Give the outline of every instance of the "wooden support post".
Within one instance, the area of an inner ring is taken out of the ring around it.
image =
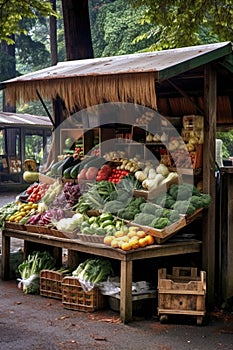
[[[122,259],[121,263],[121,267],[120,286],[121,290],[120,293],[120,316],[121,320],[123,323],[127,323],[132,320],[132,261],[123,261]]]
[[[220,205],[220,235],[218,243],[220,259],[219,260],[219,273],[218,290],[219,302],[227,302],[233,295],[233,259],[232,261],[233,253],[233,237],[232,233],[233,229],[233,169],[231,166],[221,168]]]
[[[210,64],[205,66],[204,73],[204,105],[205,109],[204,124],[204,139],[203,162],[203,191],[210,194],[212,199],[211,205],[207,211],[204,211],[203,218],[203,268],[207,273],[207,304],[210,309],[214,306],[215,284],[215,209],[216,191],[215,168],[215,150],[216,128],[217,92],[216,72]]]
[[[1,276],[3,280],[6,280],[10,278],[9,275],[10,277],[10,237],[8,237],[3,234],[2,235],[2,267]]]

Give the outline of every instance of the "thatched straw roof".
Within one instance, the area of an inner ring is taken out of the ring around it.
[[[107,57],[64,62],[59,63],[55,66],[50,67],[15,78],[1,83],[0,88],[5,89],[7,102],[14,105],[19,102],[31,101],[36,100],[40,95],[44,100],[58,97],[62,98],[69,112],[105,102],[132,102],[152,108],[157,109],[159,95],[158,91],[159,85],[176,77],[183,77],[182,83],[186,90],[191,92],[197,88],[195,82],[200,81],[199,87],[203,81],[202,77],[197,69],[211,63],[218,63],[218,67],[223,67],[229,72],[233,73],[232,54],[232,44],[229,42],[195,46],[176,49],[119,56]],[[224,91],[220,94],[225,95],[225,92],[231,90],[231,79],[225,79]],[[193,72],[193,76],[189,77],[189,72]]]

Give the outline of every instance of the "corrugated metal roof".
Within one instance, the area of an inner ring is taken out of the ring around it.
[[[152,52],[140,53],[127,55],[69,61],[59,63],[55,66],[50,67],[15,78],[3,82],[5,85],[14,83],[41,80],[61,79],[82,76],[112,75],[116,74],[133,73],[157,72],[157,79],[167,78],[197,67],[202,64],[204,64],[225,56],[232,53],[232,46],[230,42],[223,42],[214,44],[202,45]]]
[[[44,116],[39,116],[27,114],[23,114],[6,112],[0,112],[0,127],[3,126],[16,126],[41,127],[50,128],[53,126],[52,125],[49,118]]]
[[[157,104],[158,90],[155,91],[155,83],[164,83],[188,73],[192,71],[193,77],[200,78],[199,68],[202,69],[201,76],[203,80],[203,67],[207,64],[212,63],[219,63],[214,66],[219,69],[223,67],[228,72],[233,73],[233,54],[231,41],[212,44],[194,46],[155,52],[140,53],[127,55],[62,62],[56,65],[12,79],[6,81],[0,84],[0,88],[5,88],[5,94],[7,103],[14,105],[19,102],[26,101],[33,101],[39,98],[46,99],[55,99],[58,95],[63,100],[68,111],[73,112],[79,109],[87,108],[88,106],[102,103],[106,101],[111,102],[127,102],[129,101],[152,108],[157,108]],[[193,81],[186,77],[189,84],[192,88]]]

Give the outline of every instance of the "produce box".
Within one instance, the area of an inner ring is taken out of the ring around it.
[[[39,225],[25,224],[24,227],[26,231],[33,233],[37,233],[45,235],[49,235],[54,237],[65,238],[71,238],[69,239],[76,238],[76,236],[77,230],[71,232],[61,231],[60,231],[53,227],[46,225]]]
[[[139,227],[148,234],[149,234],[154,237],[156,243],[159,244],[163,243],[164,242],[170,238],[177,232],[181,229],[186,226],[186,220],[185,216],[181,216],[179,220],[166,227],[162,229],[159,229],[153,228],[149,226],[144,226],[136,224],[135,224],[132,220],[131,225]]]
[[[106,305],[106,296],[102,295],[97,287],[95,287],[89,292],[84,291],[82,287],[77,278],[73,277],[64,277],[62,281],[62,303],[64,308],[74,310],[86,312],[92,312],[96,310],[104,308]]]
[[[5,223],[5,228],[8,229],[19,230],[24,231],[25,229],[25,225],[18,223],[14,222],[10,222],[8,221],[6,222]]]
[[[206,271],[200,271],[200,277],[197,273],[197,268],[189,267],[173,267],[172,271],[172,275],[167,274],[166,268],[158,269],[158,314],[161,318],[170,314],[189,315],[197,316],[197,324],[202,324],[204,316],[206,312],[205,306],[206,286]]]
[[[172,184],[180,184],[182,179],[180,178],[182,177],[179,177],[172,179],[168,182],[165,184],[161,185],[155,189],[151,191],[145,190],[138,190],[134,189],[133,194],[134,197],[142,197],[147,200],[155,198],[162,193],[166,193]]]
[[[75,230],[70,232],[66,231],[62,231],[58,230],[55,228],[51,228],[49,234],[55,237],[64,238],[75,239],[77,238],[77,234],[78,230]]]
[[[41,270],[40,275],[40,295],[43,296],[62,300],[62,285],[61,285],[63,277],[63,274],[59,272],[50,270]]]
[[[104,239],[105,235],[94,235],[78,233],[76,236],[76,238],[82,241],[87,242],[98,243],[102,244],[104,243]]]
[[[204,208],[200,208],[196,210],[193,214],[189,215],[185,215],[186,224],[189,224],[190,223],[198,217],[202,212]]]
[[[192,165],[193,169],[198,169],[203,168],[203,146],[204,145],[200,144],[196,146],[196,152],[195,150],[193,158],[191,158],[192,160]]]
[[[56,182],[56,179],[41,173],[39,173],[39,182],[43,183],[52,184]]]
[[[49,234],[49,233],[51,229],[51,228],[45,225],[39,225],[25,224],[25,227],[26,231],[31,232],[43,234]]]

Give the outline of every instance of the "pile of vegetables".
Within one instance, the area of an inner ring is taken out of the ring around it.
[[[140,164],[137,159],[138,158],[133,158],[135,159],[122,159],[121,161],[121,165],[120,165],[116,168],[119,170],[125,170],[131,173],[134,173],[140,169]]]
[[[70,182],[66,182],[63,186],[61,192],[58,194],[50,205],[50,207],[55,208],[71,209],[73,206],[77,204],[78,200],[81,195],[80,186],[77,184],[72,183]]]
[[[78,203],[72,208],[77,212],[84,213],[91,209],[98,210],[102,210],[106,212],[117,213],[118,210],[124,208],[132,197],[133,193],[133,189],[138,186],[138,182],[133,175],[124,176],[121,181],[117,183],[110,182],[106,180],[90,184],[88,184],[88,190],[79,197]]]
[[[56,261],[48,252],[42,252],[36,251],[31,254],[33,255],[28,255],[27,259],[18,266],[18,270],[20,274],[21,278],[19,280],[18,287],[23,289],[23,292],[27,294],[39,294],[40,288],[40,270],[47,269],[51,270],[55,267]]]
[[[0,229],[4,229],[6,220],[10,217],[14,215],[18,210],[18,204],[17,206],[16,202],[11,202],[4,205],[4,206],[0,208]]]
[[[209,194],[204,194],[200,193],[198,188],[191,184],[185,183],[183,184],[172,184],[167,192],[161,194],[153,199],[154,203],[164,208],[176,210],[179,214],[183,214],[192,215],[196,210],[200,208],[204,208],[204,209],[208,208],[211,202],[211,198]]]
[[[145,199],[142,197],[134,198],[134,197],[130,199],[128,203],[126,201],[124,207],[119,209],[117,212],[117,216],[125,220],[133,220],[136,214],[138,214],[140,211],[140,205],[144,203],[145,203]]]
[[[148,234],[143,230],[141,228],[134,226],[125,227],[123,229],[119,230],[118,230],[112,235],[106,235],[104,239],[104,243],[107,245],[111,246],[113,248],[118,248],[126,251],[143,247],[154,244],[154,238],[152,235]]]
[[[38,213],[38,212],[29,217],[26,223],[28,224],[35,225],[48,225],[52,224],[53,221],[59,221],[64,218],[72,216],[71,211],[69,211],[61,209],[47,209],[47,210],[40,213]]]
[[[46,183],[35,183],[33,184],[27,188],[26,192],[28,196],[27,198],[27,202],[35,202],[33,203],[40,201],[43,196],[44,196],[48,189],[50,185]]]
[[[62,183],[61,182],[57,180],[52,184],[50,185],[45,194],[42,198],[40,202],[44,204],[44,208],[48,207],[55,199],[61,192],[63,187]]]
[[[104,181],[108,180],[111,174],[113,169],[112,168],[110,165],[104,164],[105,165],[101,165],[103,166],[98,170],[96,178],[96,181]]]
[[[135,174],[135,178],[141,182],[142,184],[143,189],[150,191],[152,191],[159,187],[159,186],[164,185],[170,182],[171,181],[177,180],[178,182],[178,173],[176,172],[170,172],[167,166],[163,164],[159,164],[156,168],[150,163],[148,163],[146,167],[142,170],[137,171]]]
[[[58,220],[57,221],[54,217],[51,221],[53,224],[57,229],[57,230],[67,232],[72,232],[76,230],[77,229],[79,229],[84,219],[84,218],[83,214],[78,213],[74,213],[72,217],[65,217]]]
[[[106,280],[109,276],[113,276],[113,271],[110,260],[105,259],[101,258],[90,258],[79,264],[77,268],[72,272],[72,275],[77,278],[81,284],[85,289],[90,290],[99,283]]]
[[[109,177],[108,176],[108,181],[115,183],[119,183],[125,176],[129,175],[130,172],[127,170],[123,170],[115,168],[113,168],[111,173]]]
[[[27,203],[20,203],[17,205],[17,209],[12,215],[8,215],[5,219],[6,219],[6,221],[18,223],[23,224],[25,224],[31,216],[32,215],[35,213],[38,207],[38,204],[36,203],[31,202]]]
[[[98,210],[103,208],[105,203],[109,198],[112,192],[115,192],[115,185],[107,181],[100,181],[102,182],[98,182],[91,184],[89,184],[88,189],[88,191],[82,194],[77,203],[73,208],[77,212],[83,213],[90,209],[93,209]]]
[[[123,229],[125,225],[123,221],[118,219],[115,217],[110,213],[102,213],[101,215],[97,216],[86,217],[81,224],[80,229],[81,233],[91,235],[109,235],[114,233],[115,231]]]
[[[172,223],[177,221],[181,218],[177,210],[171,210],[163,208],[158,208],[156,207],[152,204],[147,203],[145,207],[142,207],[141,212],[134,217],[133,223],[135,223],[142,226],[148,226],[157,229],[163,229],[167,226],[171,225]],[[149,206],[151,206],[150,210]]]

